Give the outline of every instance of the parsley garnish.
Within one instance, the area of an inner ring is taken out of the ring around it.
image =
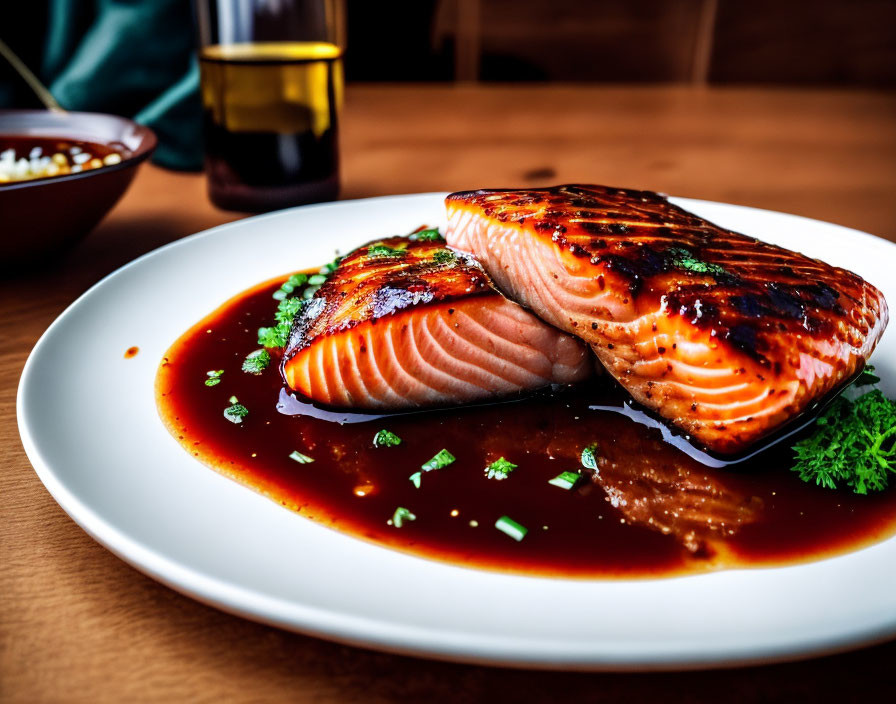
[[[596,456],[597,447],[596,443],[584,448],[581,454],[581,462],[584,467],[597,471],[598,471],[598,468]]]
[[[493,462],[484,469],[485,473],[488,479],[505,480],[512,471],[516,469],[518,465],[511,463],[503,457],[500,457],[499,459]]]
[[[683,248],[671,248],[666,252],[672,257],[671,262],[673,266],[683,270],[695,273],[716,275],[725,274],[726,270],[719,265],[705,262],[697,258],[689,251]]]
[[[301,464],[306,464],[314,462],[314,459],[309,456],[304,454],[297,451],[293,451],[288,457]]]
[[[404,256],[407,245],[406,243],[401,243],[404,245],[395,248],[389,247],[381,242],[377,242],[368,246],[367,250],[368,256],[375,257],[398,256]]]
[[[242,421],[249,413],[247,408],[237,402],[235,397],[231,397],[231,401],[232,405],[225,409],[223,413],[224,417],[231,422],[237,424],[243,423]]]
[[[208,377],[204,382],[207,387],[212,387],[220,383],[224,370],[212,370],[207,372]]]
[[[402,507],[398,507],[393,514],[391,521],[392,525],[397,528],[402,528],[404,521],[412,521],[416,520],[416,516],[406,508]]]
[[[255,375],[259,375],[269,365],[271,358],[267,350],[262,348],[250,353],[243,362],[242,366],[242,370],[247,373]]]
[[[399,445],[402,441],[400,437],[393,433],[385,429],[383,429],[376,433],[373,440],[374,447],[391,447]]]
[[[297,297],[291,297],[281,300],[275,313],[274,318],[276,322],[274,326],[258,328],[258,344],[268,348],[280,348],[286,345],[291,327],[292,321],[304,305],[305,301]],[[307,283],[307,278],[304,274],[304,279]]]
[[[446,449],[442,449],[431,459],[422,465],[421,464],[421,469],[426,472],[443,468],[453,463],[456,458]]]
[[[438,229],[426,229],[411,234],[409,239],[416,241],[443,241],[444,239],[439,233]]]
[[[850,487],[856,494],[866,494],[870,491],[881,491],[888,486],[889,473],[896,472],[896,403],[884,397],[880,390],[874,389],[852,401],[840,395],[818,419],[813,433],[797,442],[793,447],[796,462],[791,470],[799,473],[801,480],[829,488]]]
[[[457,255],[453,251],[446,249],[442,249],[436,251],[433,256],[434,262],[439,263],[452,263],[456,261]]]

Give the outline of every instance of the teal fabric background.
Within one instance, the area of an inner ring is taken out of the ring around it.
[[[190,0],[34,0],[24,3],[7,0],[0,11],[0,36],[40,78],[63,107],[75,111],[107,112],[127,116],[154,129],[160,141],[153,160],[163,166],[178,169],[199,169],[202,165],[202,125],[195,29]],[[33,95],[7,66],[0,73],[0,107],[32,107],[38,105]]]

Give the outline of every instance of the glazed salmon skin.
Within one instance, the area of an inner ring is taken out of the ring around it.
[[[432,230],[423,235],[387,238],[358,248],[342,259],[333,273],[295,317],[280,369],[289,388],[326,405],[384,409],[445,405],[494,399],[553,384],[570,384],[588,378],[594,371],[593,357],[579,339],[556,330],[497,291],[487,275],[471,257],[447,249],[443,239]]]
[[[588,342],[603,365],[637,401],[683,430],[691,439],[713,453],[732,456],[741,453],[840,386],[861,369],[886,327],[889,309],[881,292],[852,272],[711,224],[653,192],[588,185],[563,185],[545,189],[481,190],[448,195],[448,245],[476,256],[502,291],[553,325]]]

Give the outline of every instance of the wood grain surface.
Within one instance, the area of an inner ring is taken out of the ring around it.
[[[0,698],[3,702],[246,701],[354,702],[611,701],[716,702],[890,700],[896,689],[888,674],[896,655],[896,642],[799,663],[693,673],[621,674],[545,673],[441,663],[342,646],[245,621],[192,601],[138,573],[93,541],[61,511],[38,480],[22,450],[15,419],[15,393],[22,365],[40,334],[73,299],[105,275],[139,255],[175,239],[241,216],[216,210],[208,202],[202,175],[167,172],[147,165],[121,203],[85,241],[63,259],[0,281]],[[896,240],[896,94],[865,92],[680,88],[367,86],[348,90],[343,133],[343,195],[349,198],[395,193],[581,181],[630,186],[792,212],[854,227]]]

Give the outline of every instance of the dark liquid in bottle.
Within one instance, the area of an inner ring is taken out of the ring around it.
[[[246,211],[264,211],[301,204],[336,199],[339,187],[338,116],[342,86],[341,52],[335,45],[315,42],[276,42],[205,47],[200,54],[206,145],[206,165],[211,200],[219,207]]]

